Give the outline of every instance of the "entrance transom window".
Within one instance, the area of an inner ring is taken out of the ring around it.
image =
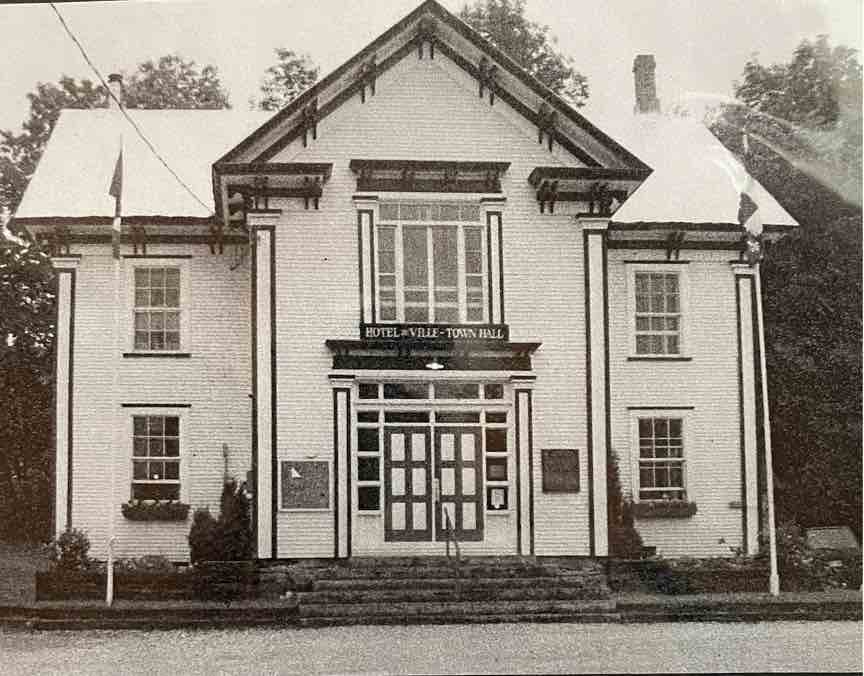
[[[478,222],[479,209],[464,210],[453,204],[452,212],[440,207],[433,213],[439,217],[433,223],[418,223],[425,211],[382,209],[382,224],[376,228],[377,290],[380,321],[388,322],[451,324],[488,322],[488,263],[486,231]]]

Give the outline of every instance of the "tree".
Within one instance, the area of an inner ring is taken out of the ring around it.
[[[572,58],[562,55],[557,49],[557,39],[549,35],[549,27],[530,21],[525,15],[525,0],[475,0],[474,5],[464,5],[458,16],[467,23],[555,93],[564,97],[573,105],[580,107],[584,105],[589,95],[587,78],[574,69]]]
[[[140,64],[135,72],[125,80],[124,103],[129,108],[168,109],[221,109],[230,107],[228,96],[222,87],[216,67],[207,64],[199,70],[194,61],[186,60],[177,54],[163,56],[156,61],[150,60]]]
[[[307,55],[299,55],[292,51],[284,48],[275,49],[278,62],[267,69],[260,88],[262,96],[259,101],[251,100],[252,105],[266,111],[278,111],[317,81],[319,74],[319,69],[311,61]]]
[[[861,123],[862,70],[854,50],[841,46],[832,48],[824,35],[814,41],[803,40],[787,63],[764,66],[753,57],[745,66],[742,81],[734,86],[738,103],[725,106],[711,129],[729,149],[743,156],[743,131],[749,136],[746,167],[801,224],[799,231],[770,246],[763,268],[765,326],[778,516],[806,526],[848,524],[861,536],[862,353],[861,286],[862,225],[861,202],[862,148]]]

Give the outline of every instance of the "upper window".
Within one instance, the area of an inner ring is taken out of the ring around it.
[[[488,322],[488,270],[486,232],[482,226],[464,222],[434,224],[399,223],[378,225],[375,232],[377,259],[377,287],[379,318],[382,322],[431,323],[447,324]],[[400,212],[398,216],[404,219],[406,215]],[[449,216],[441,209],[442,216]]]
[[[684,477],[683,419],[675,417],[646,417],[638,419],[639,469],[639,500],[686,500]]]
[[[144,266],[134,268],[134,350],[139,351],[177,351],[181,349],[181,270],[179,266]]]
[[[133,419],[132,500],[180,500],[180,420],[179,416],[151,415],[135,415]]]
[[[635,296],[635,354],[640,355],[671,355],[676,356],[681,354],[681,281],[679,272],[645,272],[637,271],[634,276]]]

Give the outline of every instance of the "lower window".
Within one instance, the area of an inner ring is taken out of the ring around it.
[[[686,500],[684,469],[683,420],[674,417],[642,417],[638,421],[639,465],[639,500]]]
[[[151,415],[135,415],[133,419],[132,500],[180,500],[180,445],[179,432],[180,420],[178,416]]]

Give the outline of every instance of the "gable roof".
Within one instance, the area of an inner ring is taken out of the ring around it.
[[[358,74],[372,58],[378,72],[392,66],[432,36],[436,48],[474,77],[480,77],[480,61],[484,56],[497,66],[496,95],[536,125],[542,119],[539,110],[543,103],[558,114],[556,139],[588,166],[613,166],[648,169],[641,160],[589,122],[586,118],[473,29],[434,0],[425,0],[421,5],[324,78],[308,89],[218,160],[216,164],[239,162],[267,162],[298,135],[303,113],[310,105],[314,105],[319,120],[332,112],[364,85]]]
[[[610,115],[609,128],[650,164],[652,173],[612,216],[610,225],[628,227],[653,224],[718,225],[739,225],[738,212],[741,193],[749,177],[743,165],[710,131],[699,119],[658,114],[637,114],[616,120]],[[747,192],[758,206],[764,225],[782,228],[798,226],[797,222],[757,180],[749,178],[753,181]]]
[[[114,214],[114,198],[108,194],[122,135],[124,161],[123,190],[123,217],[163,217],[171,219],[210,219],[213,213],[210,174],[212,161],[243,134],[255,128],[272,113],[255,113],[224,110],[129,110],[130,114],[175,172],[210,209],[206,210],[177,181],[150,151],[118,111],[108,109],[68,110],[63,110],[53,130],[48,144],[15,214],[15,221],[22,225],[37,224],[44,219],[64,218],[97,222],[101,219],[110,221]]]

